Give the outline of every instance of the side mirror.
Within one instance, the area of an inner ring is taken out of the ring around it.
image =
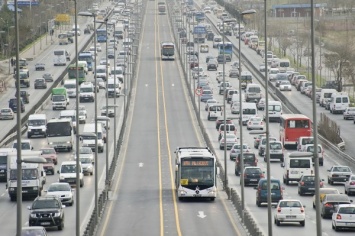
[[[33,150],[33,147],[31,147],[31,150]]]
[[[286,164],[282,163],[279,165],[284,168],[286,166],[284,165]]]
[[[62,208],[66,208],[66,205],[62,204]]]
[[[61,171],[57,170],[57,173],[60,174],[60,172]]]
[[[31,210],[31,206],[27,206],[27,209],[30,210]]]

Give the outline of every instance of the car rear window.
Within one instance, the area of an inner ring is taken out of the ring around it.
[[[331,195],[327,195],[326,199],[327,201],[338,202],[349,202],[349,199],[347,195],[341,194],[329,194]]]
[[[290,168],[310,168],[310,160],[308,159],[304,160],[300,159],[291,159],[290,162]]]
[[[271,185],[270,185],[272,190],[279,190],[280,188],[280,184],[277,182],[271,181]],[[267,181],[264,181],[262,184],[262,190],[267,190]]]
[[[339,208],[339,209],[338,213],[347,214],[355,214],[355,207],[343,207]]]

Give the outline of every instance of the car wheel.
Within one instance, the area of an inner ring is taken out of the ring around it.
[[[59,226],[58,224],[58,230],[61,230],[59,231],[63,230],[64,226],[64,219],[61,220],[63,221],[61,221]]]
[[[349,197],[349,194],[345,186],[344,189],[344,193],[348,195]]]
[[[314,210],[316,207],[313,201],[313,206]]]
[[[298,193],[301,197],[303,194],[303,192],[299,189],[298,188]]]
[[[300,222],[301,226],[305,226],[305,220]]]
[[[260,203],[257,199],[256,201],[256,205],[259,207],[261,207],[261,201]]]
[[[279,226],[281,225],[279,220],[276,219],[276,225]]]

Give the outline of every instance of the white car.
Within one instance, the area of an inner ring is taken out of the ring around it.
[[[335,181],[336,182],[343,182],[343,183],[347,181],[350,175],[351,177],[352,173],[352,170],[347,166],[332,166],[328,171],[328,184],[333,185]]]
[[[271,81],[275,81],[276,79],[277,74],[280,73],[278,68],[270,68],[269,75],[269,80]]]
[[[247,130],[259,129],[262,130],[264,129],[264,123],[262,118],[261,117],[253,116],[255,117],[250,117],[248,121],[247,122]]]
[[[298,200],[289,199],[285,200],[280,200],[278,203],[274,216],[274,223],[278,226],[280,226],[282,222],[283,223],[294,222],[298,222],[302,225],[300,226],[305,226],[305,211],[304,207],[300,201]]]
[[[87,116],[85,111],[81,110],[79,110],[79,124],[85,124],[86,122],[86,120]]]
[[[97,50],[95,55],[95,47],[93,46],[89,48],[89,52],[91,53],[93,57],[96,55],[97,55]]]
[[[55,196],[59,198],[63,204],[67,204],[71,207],[74,203],[74,196],[73,191],[69,183],[62,182],[60,183],[54,183],[50,184],[47,190],[45,190],[47,196]]]
[[[79,107],[79,111],[82,111],[85,115],[87,119],[87,111],[85,107],[86,106],[80,105]]]
[[[336,212],[335,211],[332,215],[332,228],[336,231],[337,231],[341,228],[351,229],[355,229],[355,204],[342,204],[338,206]]]
[[[101,52],[102,50],[102,48],[100,44],[98,42],[96,45],[97,52]]]
[[[209,99],[206,101],[205,110],[206,111],[208,111],[209,106],[214,105],[216,105],[218,103],[217,100],[213,99]]]
[[[90,147],[81,147],[79,151],[79,160],[80,160],[84,175],[87,174],[93,175],[94,169],[94,153]],[[74,158],[76,161],[76,154]]]
[[[292,91],[291,84],[289,81],[281,81],[279,86],[279,90],[282,91]]]
[[[346,182],[345,181],[344,189],[345,194],[349,195],[347,196],[354,195],[355,195],[355,175],[350,175]]]

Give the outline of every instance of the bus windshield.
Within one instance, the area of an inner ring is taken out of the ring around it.
[[[68,75],[69,79],[73,79],[77,77],[77,73],[78,73],[78,76],[80,78],[85,77],[84,67],[83,69],[83,67],[79,67],[78,70],[78,72],[77,71],[77,69],[74,67],[72,67],[68,69]]]
[[[47,136],[50,137],[68,136],[71,136],[72,134],[72,128],[70,122],[56,122],[51,123],[48,123],[47,126]]]
[[[86,54],[79,54],[78,60],[80,61],[93,62],[93,59],[91,53],[86,53],[88,54],[84,53]]]
[[[181,173],[181,179],[184,179],[189,181],[185,181],[186,185],[212,185],[214,182],[214,173],[213,175],[214,170],[212,166],[211,167],[191,166],[186,166],[182,168]]]

